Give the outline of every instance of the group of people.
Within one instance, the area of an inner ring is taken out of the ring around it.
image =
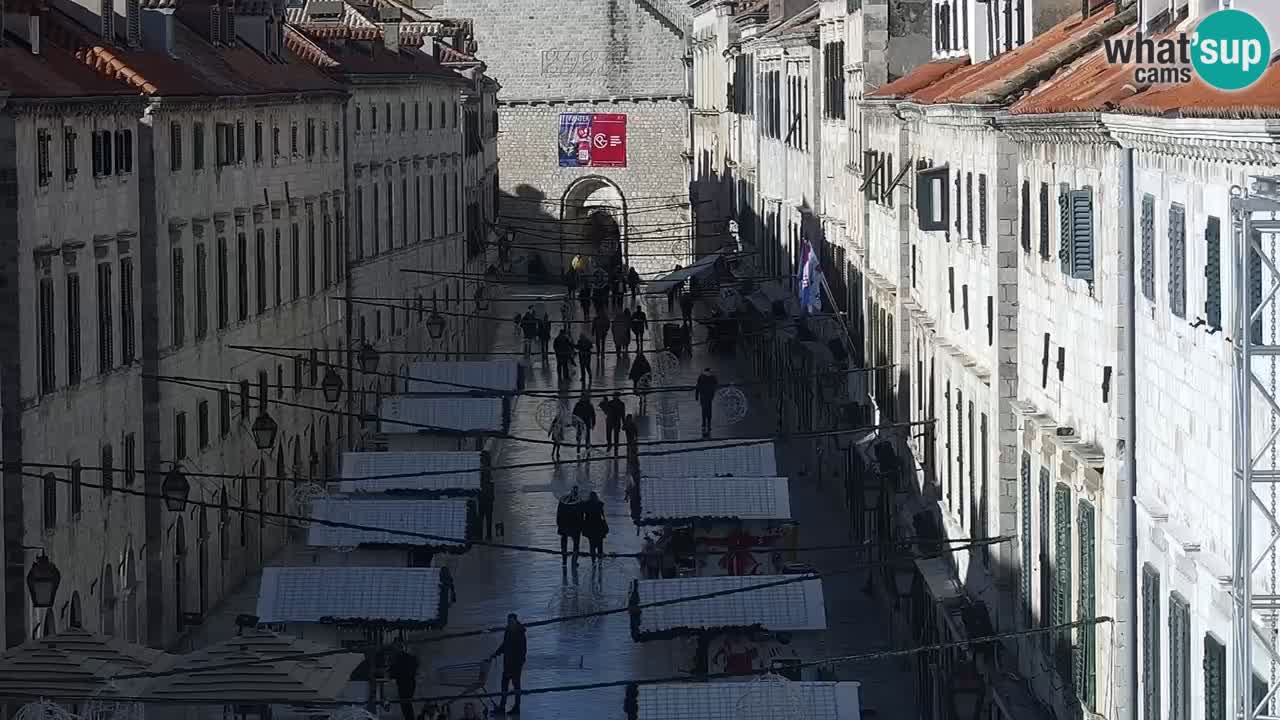
[[[571,423],[575,429],[575,439],[578,456],[591,448],[591,435],[597,423],[597,414],[588,392],[584,393],[574,405],[571,411],[562,403],[547,432],[552,442],[552,459],[558,462],[561,458],[561,448],[566,440],[567,425]],[[622,433],[626,434],[628,450],[638,442],[638,425],[634,416],[626,412],[626,405],[619,392],[615,392],[598,403],[605,420],[605,449],[618,450]]]
[[[593,304],[598,313],[603,312],[610,303],[616,308],[621,307],[629,289],[633,302],[638,301],[641,277],[634,267],[629,267],[624,270],[620,263],[614,265],[607,270],[607,280],[602,284],[593,283],[582,278],[579,271],[571,268],[565,272],[564,279],[568,297],[578,299],[584,317],[588,315]]]
[[[578,486],[574,486],[569,494],[559,501],[556,516],[557,531],[560,537],[562,565],[567,565],[570,559],[568,547],[572,540],[572,562],[576,565],[579,559],[581,537],[585,536],[589,543],[589,555],[594,563],[604,559],[603,542],[609,531],[603,503],[596,492],[592,491],[584,501],[581,497]]]

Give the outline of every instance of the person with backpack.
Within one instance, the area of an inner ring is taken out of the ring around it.
[[[704,437],[709,437],[711,432],[713,400],[718,389],[718,379],[712,372],[711,368],[705,368],[698,378],[695,387],[695,396],[699,401],[702,412],[702,432]]]
[[[568,334],[567,330],[562,329],[555,339],[553,346],[557,364],[557,380],[562,383],[570,381],[574,354],[574,345]]]

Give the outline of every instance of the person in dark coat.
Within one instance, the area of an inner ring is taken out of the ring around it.
[[[626,413],[626,407],[618,392],[614,392],[611,398],[605,399],[600,403],[600,407],[605,417],[606,441],[606,449],[616,450],[618,446],[620,433],[623,419]]]
[[[702,430],[704,437],[709,436],[711,432],[712,412],[713,401],[718,388],[718,379],[712,372],[711,368],[705,368],[698,378],[695,387],[695,396],[701,405],[702,415]]]
[[[582,315],[584,319],[589,315],[591,304],[591,290],[589,286],[584,283],[580,288],[578,295],[579,303],[582,309]]]
[[[624,419],[622,427],[626,438],[626,445],[627,459],[629,464],[635,463],[638,464],[638,423],[633,415],[627,414]]]
[[[480,524],[484,531],[485,540],[491,540],[493,536],[493,518],[495,494],[492,482],[482,479],[481,490],[478,500],[478,512]]]
[[[640,386],[640,380],[651,373],[652,369],[643,352],[638,352],[630,367],[629,376],[640,402],[640,414],[644,415],[646,406],[647,394]]]
[[[580,380],[585,388],[590,384],[592,373],[591,369],[592,349],[592,345],[591,340],[587,337],[585,329],[580,336],[576,346],[577,353],[580,372]]]
[[[612,280],[611,284],[612,292],[612,304],[615,309],[622,307],[625,299],[626,289],[626,278],[619,271]]]
[[[596,492],[591,492],[587,500],[582,506],[582,523],[583,533],[589,541],[589,555],[593,561],[603,561],[603,541],[609,531],[608,524],[603,503]]]
[[[416,688],[416,679],[419,667],[419,660],[401,646],[393,651],[387,674],[396,682],[403,720],[415,720],[415,712],[413,700]]]
[[[538,334],[538,338],[542,359],[545,367],[548,357],[548,353],[551,336],[552,322],[548,314],[545,310],[539,321]]]
[[[639,353],[643,351],[643,342],[648,323],[648,318],[642,307],[638,306],[631,317],[632,333],[636,338]]]
[[[624,351],[629,351],[630,339],[630,315],[628,311],[624,309],[621,313],[616,314],[612,322],[612,337],[615,347],[615,355],[620,358]]]
[[[532,305],[528,310],[522,317],[521,322],[521,327],[523,335],[523,349],[526,357],[531,353],[533,341],[536,339],[539,328],[539,322]]]
[[[594,306],[597,313],[603,313],[607,307],[609,296],[609,284],[602,287],[596,288],[593,295]]]
[[[562,559],[562,565],[567,564],[568,560],[568,545],[571,538],[573,545],[573,562],[577,564],[579,555],[582,526],[582,515],[581,500],[578,487],[574,486],[569,495],[561,499],[558,503],[556,517],[557,529],[560,539]]]
[[[570,268],[565,272],[564,277],[567,290],[570,296],[574,295],[578,289],[579,279],[577,270]]]
[[[610,322],[608,316],[603,313],[599,313],[594,319],[592,323],[592,329],[596,347],[596,352],[602,359],[605,352],[605,347],[610,328]]]
[[[588,395],[584,394],[574,406],[573,414],[581,423],[575,423],[577,430],[576,440],[578,448],[578,454],[581,455],[584,447],[589,451],[591,443],[590,438],[596,422],[595,410],[591,403]]]
[[[667,294],[667,309],[668,313],[674,312],[676,302],[681,293],[683,282],[674,284]],[[680,264],[676,264],[671,272],[677,272],[683,268]]]
[[[685,294],[680,299],[680,305],[683,322],[686,327],[691,327],[692,323],[692,315],[694,307],[694,298],[692,294]]]
[[[640,283],[640,276],[634,267],[629,267],[627,274],[627,281],[633,302],[638,300],[638,294]]]
[[[571,365],[573,364],[574,346],[566,330],[562,329],[554,341],[554,351],[557,363],[557,377],[559,382],[568,382],[571,378]]]
[[[527,656],[527,636],[525,628],[519,621],[515,612],[508,615],[507,627],[504,632],[502,643],[493,654],[490,659],[503,655],[503,669],[501,685],[501,695],[498,709],[498,713],[520,714],[521,675]],[[508,712],[505,707],[508,688],[513,688],[514,704]]]

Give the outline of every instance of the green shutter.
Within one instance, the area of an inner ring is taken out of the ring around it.
[[[1064,183],[1060,185],[1060,192],[1058,197],[1060,214],[1060,226],[1058,258],[1060,262],[1061,270],[1064,275],[1070,275],[1072,263],[1071,256],[1072,251],[1071,236],[1072,220],[1071,215],[1069,186]]]
[[[1169,720],[1191,720],[1190,707],[1190,612],[1188,603],[1178,595],[1172,594],[1169,601],[1169,674],[1170,680],[1169,695],[1170,701]]]
[[[1168,225],[1169,243],[1169,293],[1171,312],[1177,317],[1186,318],[1186,252],[1185,209],[1181,204],[1171,203],[1169,210],[1169,221]]]
[[[1021,458],[1021,527],[1020,542],[1021,546],[1020,583],[1025,627],[1031,627],[1033,618],[1031,596],[1032,572],[1032,512],[1031,508],[1032,500],[1031,455],[1024,451]]]
[[[1148,565],[1143,567],[1142,590],[1143,626],[1142,653],[1143,703],[1142,720],[1163,720],[1160,713],[1161,702],[1160,635],[1161,630],[1160,593],[1160,576],[1154,569]]]
[[[1143,194],[1140,225],[1141,239],[1141,270],[1142,294],[1149,300],[1154,300],[1155,275],[1154,264],[1154,214],[1155,198],[1150,194]]]
[[[1206,635],[1204,641],[1204,656],[1203,660],[1204,678],[1204,686],[1205,720],[1226,720],[1226,647],[1210,635]]]
[[[1052,625],[1062,625],[1071,622],[1070,606],[1072,595],[1072,552],[1071,491],[1067,485],[1059,483],[1055,489],[1054,502],[1054,584],[1052,602]],[[1055,665],[1062,679],[1069,679],[1071,671],[1071,632],[1067,628],[1053,632]]]
[[[1030,253],[1031,249],[1032,226],[1031,221],[1032,210],[1031,199],[1031,190],[1029,181],[1024,180],[1021,189],[1021,245],[1024,252]]]
[[[1039,541],[1040,593],[1039,608],[1042,626],[1047,627],[1053,623],[1051,610],[1053,594],[1054,572],[1051,560],[1052,556],[1051,541],[1052,524],[1051,501],[1052,494],[1050,472],[1047,467],[1041,465],[1039,476]],[[1042,635],[1044,654],[1051,654],[1054,638],[1052,633],[1046,633]]]
[[[1079,541],[1079,580],[1078,617],[1081,622],[1092,620],[1096,615],[1096,594],[1095,511],[1092,505],[1081,500],[1078,506],[1077,526]],[[1077,633],[1077,647],[1074,656],[1074,674],[1076,695],[1089,709],[1094,709],[1096,704],[1096,625],[1086,624],[1079,627]]]
[[[1071,192],[1069,197],[1071,233],[1070,237],[1071,259],[1071,277],[1092,283],[1094,279],[1094,223],[1092,190],[1086,186],[1084,189]]]
[[[988,194],[987,181],[987,176],[981,173],[978,178],[978,229],[979,241],[983,246],[987,245],[988,221],[987,198]]]
[[[1222,320],[1221,277],[1221,256],[1220,223],[1219,218],[1210,216],[1207,221],[1205,233],[1206,255],[1205,267],[1206,289],[1205,312],[1207,325],[1212,329],[1220,329]]]

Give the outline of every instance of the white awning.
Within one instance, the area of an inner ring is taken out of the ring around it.
[[[464,394],[511,394],[518,391],[519,375],[519,364],[513,359],[448,362],[441,361],[412,363],[408,368],[407,393]]]
[[[642,635],[680,629],[705,629],[761,627],[767,631],[814,631],[827,629],[822,581],[818,577],[769,587],[657,607],[642,607],[647,604],[724,591],[768,584],[800,576],[706,576],[651,580],[638,580],[639,620],[637,632]]]
[[[310,515],[317,520],[375,527],[383,530],[361,529],[311,523],[306,544],[316,547],[344,547],[353,548],[368,545],[411,545],[431,547],[462,547],[467,545],[468,501],[464,499],[370,499],[346,497],[319,499],[312,502]],[[419,537],[403,533],[414,533],[457,539],[452,541]]]
[[[704,518],[726,518],[744,520],[773,520],[786,521],[792,518],[790,505],[788,480],[784,477],[682,478],[677,477],[643,477],[640,484],[642,508],[640,522]]]
[[[327,567],[264,567],[256,612],[260,622],[266,624],[334,622],[355,620],[411,624],[430,624],[442,621],[442,570],[437,568],[365,567]]]
[[[481,489],[481,452],[442,451],[438,452],[352,452],[342,454],[340,493],[382,493],[396,490],[435,493],[479,493]]]
[[[448,433],[499,433],[504,431],[504,408],[502,399],[493,397],[420,397],[396,396],[383,400],[379,412],[381,432],[387,434]]]
[[[740,720],[744,717],[775,718],[803,718],[807,720],[861,720],[860,682],[761,682],[720,682],[644,685],[637,687],[637,708],[633,720]],[[750,710],[743,712],[745,703],[750,703]]]
[[[763,440],[756,444],[744,445],[742,441],[725,440],[690,443],[680,443],[663,447],[662,452],[670,452],[662,455],[647,455],[641,449],[640,464],[642,476],[655,477],[775,477],[779,475],[777,467],[774,442],[770,440]]]
[[[645,292],[655,294],[664,293],[694,277],[702,276],[714,269],[716,262],[725,256],[718,252],[700,258],[686,267],[670,272],[658,279],[648,282]]]

